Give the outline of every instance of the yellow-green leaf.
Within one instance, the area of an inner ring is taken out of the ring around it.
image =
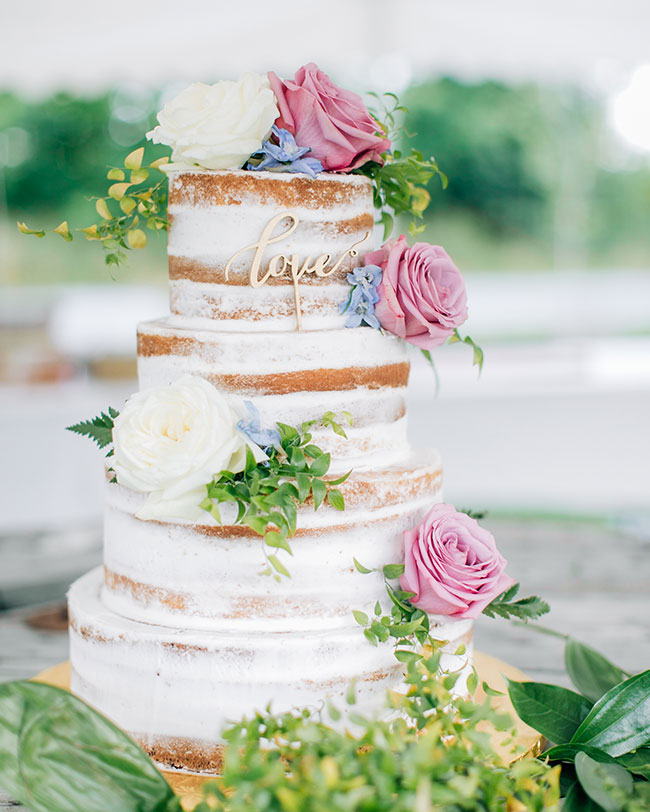
[[[149,164],[149,168],[157,169],[161,167],[163,165],[169,162],[169,157],[166,156],[158,159]]]
[[[41,238],[45,236],[45,230],[32,230],[23,222],[18,221],[17,226],[20,232],[24,234],[31,235]]]
[[[127,215],[131,213],[136,206],[136,201],[132,197],[124,196],[120,201],[120,207],[123,212]]]
[[[131,184],[124,182],[122,183],[116,183],[110,186],[108,190],[109,196],[118,201],[122,199],[127,191]]]
[[[94,224],[86,228],[80,229],[84,234],[88,240],[94,240],[101,239],[101,235],[98,232],[97,226],[98,225]]]
[[[125,181],[125,172],[121,169],[115,168],[111,168],[107,174],[107,179],[117,181]]]
[[[146,235],[143,230],[139,229],[132,229],[127,233],[127,238],[129,245],[132,249],[142,249],[146,246],[147,240]]]
[[[105,198],[101,198],[96,201],[96,209],[101,218],[107,220],[111,220],[113,216],[109,209]]]
[[[73,238],[69,231],[69,229],[67,221],[63,221],[54,229],[54,233],[58,234],[66,241],[72,241]]]
[[[132,170],[136,170],[141,167],[144,153],[144,147],[141,147],[128,154],[124,161],[124,165],[126,169]]]
[[[149,176],[149,171],[145,168],[140,168],[142,169],[133,170],[130,175],[130,180],[132,184],[138,184],[144,182]]]

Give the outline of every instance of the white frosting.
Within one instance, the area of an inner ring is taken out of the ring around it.
[[[344,697],[349,681],[356,679],[357,704],[352,709],[363,714],[375,714],[383,708],[387,689],[399,687],[402,667],[395,661],[390,644],[374,647],[366,643],[359,627],[335,631],[231,632],[190,630],[138,623],[124,618],[107,609],[99,598],[102,573],[98,568],[79,579],[70,589],[72,691],[138,738],[175,737],[213,743],[218,740],[225,723],[264,708],[270,701],[274,713],[301,707],[319,707],[325,697],[329,697],[345,712]],[[444,671],[462,671],[456,690],[464,692],[472,648],[469,644],[465,655],[444,654],[441,665]],[[449,622],[444,629],[448,652],[457,651],[459,640],[471,630],[471,621]]]

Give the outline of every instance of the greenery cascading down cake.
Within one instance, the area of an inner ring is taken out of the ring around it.
[[[356,95],[338,87],[312,64],[289,81],[247,74],[241,81],[192,86],[165,106],[150,139],[173,147],[168,192],[170,316],[138,326],[138,391],[122,409],[74,428],[108,446],[103,566],[75,582],[69,593],[72,690],[127,731],[164,767],[215,773],[221,766],[220,732],[226,722],[270,704],[276,712],[343,696],[355,680],[358,711],[380,712],[387,689],[399,688],[403,667],[386,638],[404,647],[418,627],[444,643],[441,670],[459,675],[455,690],[462,693],[472,669],[471,620],[512,584],[491,535],[471,518],[441,503],[441,463],[437,452],[410,448],[406,434],[407,344],[416,345],[429,359],[432,348],[455,339],[467,313],[463,277],[442,248],[401,238],[382,244],[374,222],[374,207],[385,203],[396,213],[421,213],[426,192],[417,185],[437,171],[436,163],[392,150],[390,135]],[[140,245],[137,211],[159,228],[150,193],[136,191],[142,175],[142,149],[127,158],[131,179],[114,169],[112,193],[124,212],[90,235],[105,240],[114,224],[129,222],[128,245]],[[400,585],[386,588],[384,580],[401,576]]]

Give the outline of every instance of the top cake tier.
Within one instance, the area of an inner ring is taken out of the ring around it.
[[[333,329],[343,327],[346,318],[338,312],[351,291],[345,275],[362,263],[363,255],[373,248],[374,219],[371,181],[360,175],[322,174],[315,180],[297,174],[234,170],[230,171],[169,173],[169,239],[168,243],[171,311],[173,316],[192,325],[232,331]]]

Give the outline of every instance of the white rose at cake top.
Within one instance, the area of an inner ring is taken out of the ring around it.
[[[146,389],[131,397],[114,423],[113,435],[114,453],[110,461],[119,484],[150,495],[138,514],[139,519],[172,518],[176,520],[194,521],[208,516],[198,507],[206,495],[205,487],[215,475],[226,469],[234,473],[244,470],[247,446],[258,462],[267,456],[256,444],[250,443],[238,427],[240,415],[219,391],[202,377],[186,375],[170,385]]]
[[[172,164],[167,167],[174,170],[191,169],[197,166],[211,170],[238,169],[251,155],[260,149],[279,113],[274,93],[266,76],[246,72],[239,81],[222,80],[212,85],[195,82],[167,103],[157,116],[159,124],[146,135],[149,140],[172,147]]]

